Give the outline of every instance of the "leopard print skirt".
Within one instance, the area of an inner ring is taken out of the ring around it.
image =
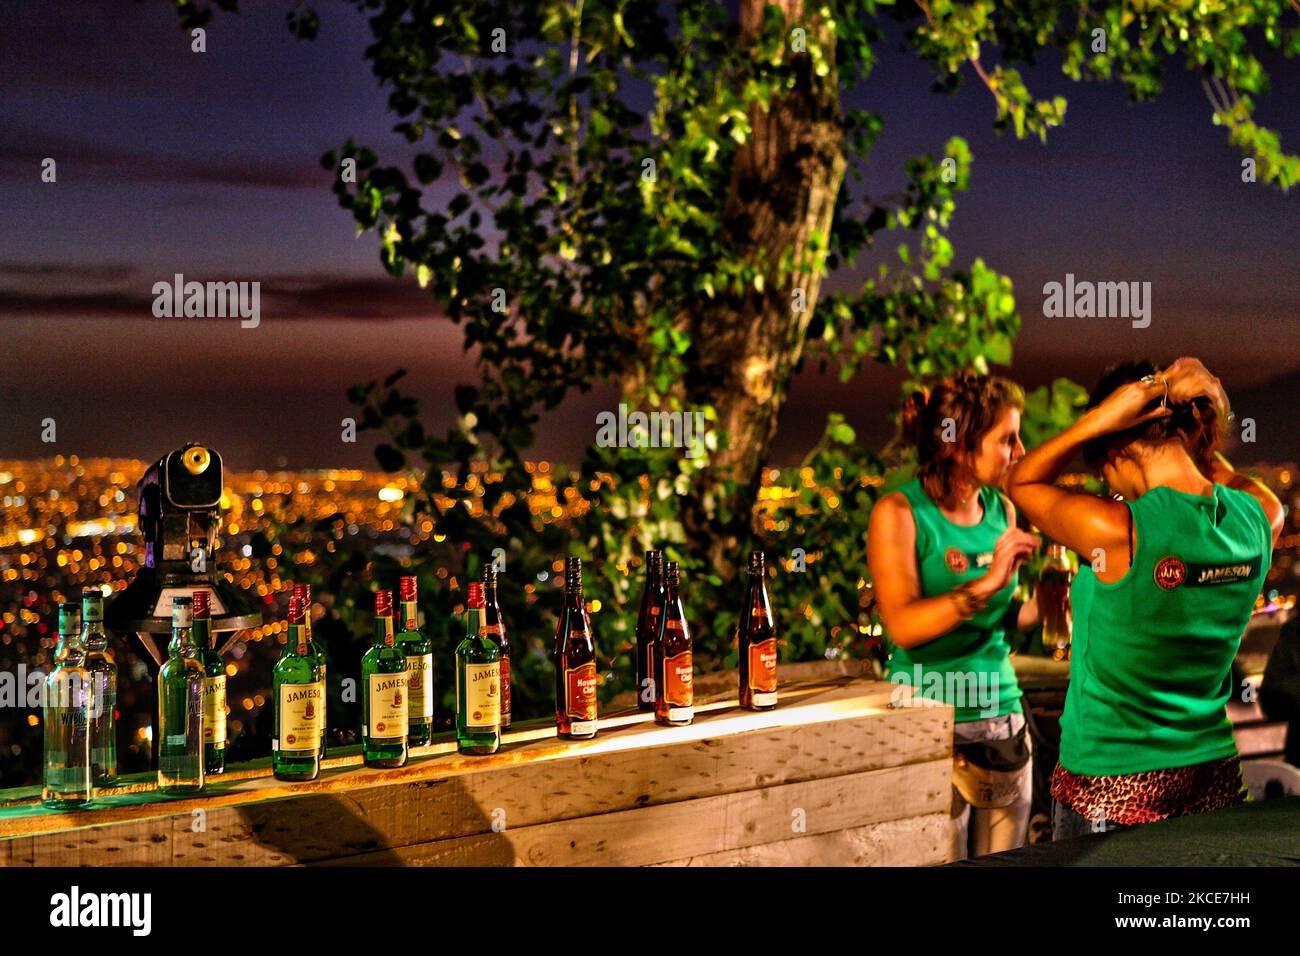
[[[1174,817],[1210,811],[1245,801],[1247,792],[1243,781],[1239,756],[1234,756],[1190,766],[1111,776],[1088,776],[1071,773],[1058,762],[1051,777],[1051,794],[1055,799],[1090,820],[1104,820],[1123,825],[1143,824]]]

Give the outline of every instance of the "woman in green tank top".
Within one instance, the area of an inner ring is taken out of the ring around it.
[[[1018,433],[1023,394],[1013,382],[969,374],[944,380],[928,395],[917,394],[903,407],[902,437],[917,447],[917,477],[898,491],[880,499],[873,508],[868,533],[868,558],[878,607],[890,644],[889,678],[900,685],[899,703],[943,702],[955,708],[952,850],[957,859],[1012,848],[1024,844],[1031,794],[1031,773],[1021,695],[1010,661],[1005,629],[1019,566],[1036,549],[1039,539],[1016,528],[1014,507],[997,490],[1012,465],[1024,452]],[[1036,618],[1036,603],[1031,601],[1020,613],[1020,626],[1030,626]]]
[[[1092,394],[1088,411],[1072,426],[1025,457],[1012,471],[1008,492],[1037,528],[1080,554],[1080,570],[1071,591],[1074,626],[1070,684],[1063,716],[1060,761],[1052,777],[1055,839],[1214,809],[1244,800],[1239,759],[1225,705],[1232,691],[1231,664],[1265,577],[1282,520],[1282,506],[1264,486],[1236,473],[1216,449],[1220,427],[1232,417],[1221,384],[1196,359],[1181,358],[1162,373],[1151,363],[1128,363],[1108,370]],[[1053,482],[1079,451],[1123,500],[1061,490]]]

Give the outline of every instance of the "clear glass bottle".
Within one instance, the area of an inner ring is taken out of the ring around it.
[[[1038,603],[1042,625],[1042,643],[1055,660],[1069,660],[1072,635],[1072,610],[1070,598],[1070,590],[1074,572],[1066,548],[1060,544],[1053,543],[1048,546],[1045,564],[1041,567],[1037,590]]]
[[[484,588],[480,581],[468,584],[465,637],[456,649],[456,727],[458,750],[463,753],[481,755],[496,753],[500,743],[500,676],[498,647],[486,632]]]
[[[42,801],[45,806],[57,809],[77,809],[89,806],[93,793],[91,767],[89,711],[92,677],[85,665],[85,649],[81,639],[80,607],[67,601],[59,606],[59,640],[55,653],[55,665],[45,678],[43,715],[44,727],[44,775]]]
[[[392,595],[388,589],[376,592],[374,642],[363,656],[361,669],[363,696],[362,746],[365,765],[379,767],[401,767],[408,761],[408,732],[407,667],[404,651],[395,642]]]
[[[95,788],[113,786],[117,779],[115,727],[117,688],[117,666],[103,622],[103,592],[98,588],[87,588],[82,591],[82,643],[85,649],[86,668],[91,672],[90,726],[92,777]]]
[[[169,656],[160,669],[157,682],[159,708],[158,787],[161,792],[171,794],[192,794],[202,790],[205,780],[204,737],[204,712],[206,676],[194,638],[192,624],[192,598],[184,596],[173,597],[172,634],[168,649]]]

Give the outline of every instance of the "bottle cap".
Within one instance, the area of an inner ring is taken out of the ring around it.
[[[485,608],[484,591],[483,586],[481,582],[470,582],[468,585],[468,608]]]
[[[748,571],[751,573],[763,573],[765,564],[764,552],[756,550],[750,552],[748,563]]]
[[[302,625],[304,618],[304,611],[303,602],[300,596],[294,595],[289,599],[288,620],[289,625]]]
[[[295,583],[293,587],[292,595],[301,598],[303,603],[304,609],[310,606],[312,598],[312,591],[310,583]]]
[[[205,620],[210,619],[210,592],[207,590],[200,589],[193,592],[193,618],[197,620]]]
[[[391,617],[393,613],[392,590],[378,590],[375,596],[375,615],[378,617]]]
[[[412,601],[417,600],[417,576],[401,576],[399,580],[399,597],[401,601]]]

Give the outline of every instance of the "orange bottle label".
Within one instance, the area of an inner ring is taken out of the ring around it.
[[[762,693],[775,693],[777,689],[777,643],[774,637],[767,640],[750,645],[749,652],[749,681],[752,691]]]
[[[597,674],[595,661],[566,670],[566,685],[567,689],[566,714],[571,721],[593,721],[597,719]]]
[[[692,652],[688,650],[668,658],[664,662],[665,679],[664,698],[667,705],[674,707],[693,707],[693,665]]]

